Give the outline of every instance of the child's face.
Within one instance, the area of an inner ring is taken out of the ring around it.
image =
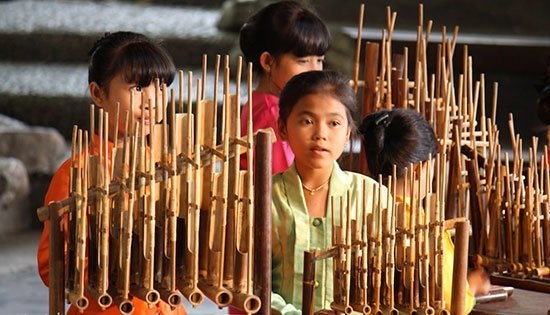
[[[325,57],[313,55],[302,57],[298,57],[290,53],[284,53],[270,63],[268,76],[270,76],[271,84],[274,84],[275,91],[278,95],[282,89],[291,78],[300,73],[315,70],[322,70]]]
[[[288,141],[295,155],[295,161],[298,167],[305,167],[313,169],[332,168],[334,161],[339,158],[350,135],[351,129],[347,117],[346,107],[339,101],[327,94],[322,93],[320,94],[311,94],[303,96],[294,106],[286,122],[286,125],[281,128],[280,133],[283,138]]]
[[[144,95],[146,101],[151,98],[151,104],[155,105],[155,84],[152,83],[144,88],[134,83],[127,83],[121,74],[113,78],[110,82],[108,92],[98,86],[92,87],[95,82],[90,83],[90,92],[95,103],[105,111],[109,113],[109,125],[110,135],[116,129],[119,134],[123,134],[125,130],[126,111],[133,116],[134,123],[140,122],[142,118],[141,101],[141,91]],[[143,114],[145,130],[145,134],[149,134],[149,120],[150,112],[147,105]],[[117,102],[120,103],[119,116],[118,122],[115,122],[116,111],[117,107]],[[133,93],[133,103],[134,105],[133,112],[130,112],[131,108],[130,99],[130,93]],[[161,93],[158,94],[157,104],[161,104],[162,100]]]

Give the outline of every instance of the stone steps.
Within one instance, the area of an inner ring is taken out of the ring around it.
[[[129,30],[142,33],[153,38],[161,40],[174,59],[176,65],[200,67],[201,58],[204,53],[211,55],[229,53],[237,38],[237,34],[220,31],[216,25],[220,15],[220,10],[197,7],[190,7],[110,2],[99,2],[79,1],[71,2],[49,1],[13,1],[0,3],[0,43],[5,43],[4,47],[10,48],[0,50],[0,60],[16,62],[81,63],[88,62],[88,51],[96,40],[105,32],[112,32],[120,30]]]

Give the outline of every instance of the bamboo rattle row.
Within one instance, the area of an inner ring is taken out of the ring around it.
[[[188,73],[187,104],[183,104],[184,72],[179,72],[179,103],[171,89],[169,106],[162,106],[168,103],[168,89],[156,81],[155,100],[131,94],[131,112],[139,105],[142,119],[136,121],[126,112],[125,129],[119,142],[117,131],[109,129],[109,115],[100,108],[96,124],[93,104],[91,108],[90,131],[85,131],[74,127],[71,154],[69,198],[38,209],[41,220],[51,219],[50,262],[50,313],[63,312],[65,299],[82,312],[89,306],[89,297],[104,309],[115,303],[122,314],[131,314],[134,309],[131,297],[137,297],[152,305],[162,300],[175,309],[185,297],[194,307],[200,305],[205,295],[220,307],[231,305],[248,313],[257,313],[263,304],[255,292],[253,275],[272,272],[264,259],[255,266],[254,253],[255,195],[261,193],[264,211],[271,212],[264,199],[270,199],[270,185],[265,184],[266,173],[259,170],[256,180],[267,187],[254,187],[253,160],[254,136],[240,137],[240,92],[242,61],[240,57],[236,69],[236,94],[230,94],[229,83],[230,76],[229,59],[226,55],[223,67],[223,83],[222,114],[217,116],[217,92],[212,100],[203,99],[206,86],[200,78],[194,85],[192,72]],[[270,156],[257,149],[255,153],[258,167],[271,169]],[[246,154],[249,170],[239,170],[240,154]],[[221,59],[217,56],[214,88],[217,89]],[[249,99],[252,89],[252,66],[248,65]],[[63,232],[67,235],[67,256],[63,256]],[[257,137],[263,142],[270,141],[266,132],[260,132]],[[57,280],[67,263],[65,280]],[[252,135],[252,121],[248,120],[248,134]],[[221,125],[221,137],[217,138],[217,125]],[[202,63],[205,71],[207,61],[205,55]],[[195,105],[191,98],[196,87]],[[264,220],[270,216],[259,214]],[[269,290],[270,284],[261,283]],[[221,124],[216,121],[220,115]]]

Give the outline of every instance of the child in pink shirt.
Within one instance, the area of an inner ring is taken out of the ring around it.
[[[323,21],[309,8],[295,1],[281,1],[266,6],[248,19],[241,29],[240,34],[240,47],[247,62],[252,62],[255,73],[259,79],[255,90],[252,95],[252,118],[254,131],[270,127],[274,130],[277,138],[273,145],[272,158],[272,174],[278,173],[287,169],[293,163],[294,155],[287,142],[282,140],[279,135],[277,122],[279,117],[279,94],[287,82],[295,75],[306,71],[323,69],[324,56],[329,46],[330,36],[327,28]],[[241,118],[241,135],[247,135],[248,108],[250,101],[243,108]],[[241,160],[241,169],[246,168],[246,156],[242,155]]]

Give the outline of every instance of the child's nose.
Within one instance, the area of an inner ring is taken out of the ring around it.
[[[327,138],[327,136],[328,128],[327,128],[321,124],[319,124],[318,124],[316,129],[315,127],[314,139],[317,140],[326,140]]]

